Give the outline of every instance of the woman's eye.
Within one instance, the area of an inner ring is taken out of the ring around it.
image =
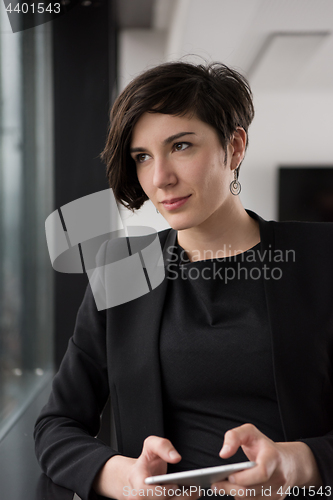
[[[137,155],[136,154],[135,161],[138,163],[142,163],[147,160],[147,158],[150,156],[147,154],[142,153]]]
[[[186,142],[182,142],[180,143],[175,143],[174,148],[176,151],[180,151],[184,150],[188,148],[190,144]]]

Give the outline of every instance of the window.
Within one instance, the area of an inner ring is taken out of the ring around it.
[[[0,7],[0,224],[0,439],[44,384],[50,380],[52,366],[52,334],[53,322],[52,299],[52,270],[47,251],[44,227],[45,218],[53,211],[52,160],[52,121],[51,22],[13,35],[2,1]]]

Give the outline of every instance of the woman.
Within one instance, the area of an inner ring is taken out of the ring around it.
[[[242,207],[239,197],[240,186],[238,175],[248,142],[247,133],[254,114],[251,91],[242,75],[220,64],[201,66],[178,62],[154,67],[132,81],[115,102],[111,114],[111,127],[103,157],[107,164],[109,181],[116,199],[131,209],[137,209],[149,198],[173,229],[159,233],[166,269],[166,278],[161,285],[137,299],[103,311],[98,311],[89,285],[78,315],[75,330],[59,372],[55,377],[52,393],[37,422],[35,433],[37,454],[43,469],[55,482],[75,490],[83,499],[93,498],[96,493],[115,498],[127,498],[134,487],[143,496],[154,496],[144,483],[145,477],[170,471],[190,469],[249,459],[258,463],[253,469],[236,473],[216,486],[239,499],[247,488],[255,498],[285,498],[290,491],[296,496],[330,495],[333,484],[333,391],[332,386],[333,296],[333,229],[331,224],[287,223],[267,222]],[[112,449],[93,437],[98,433],[100,415],[110,393],[117,432],[118,449]],[[113,254],[111,243],[103,252]]]

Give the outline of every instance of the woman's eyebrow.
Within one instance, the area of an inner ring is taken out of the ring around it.
[[[165,139],[162,144],[163,144],[163,146],[167,145],[175,140],[176,140],[186,135],[195,135],[195,133],[193,132],[181,132],[176,134],[175,134]],[[136,147],[134,148],[130,148],[130,153],[141,152],[139,151],[144,151],[148,148],[140,147]]]
[[[185,135],[196,134],[193,132],[180,132],[180,133],[173,135],[167,138],[163,141],[163,145],[166,145],[176,140]]]

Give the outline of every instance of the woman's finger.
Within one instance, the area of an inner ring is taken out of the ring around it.
[[[234,483],[242,485],[263,484],[270,480],[277,466],[277,453],[275,447],[263,442],[255,458],[256,463],[257,465],[250,469],[245,470],[233,473],[229,477],[229,482]]]
[[[150,436],[145,439],[142,452],[141,457],[149,461],[154,459],[158,457],[169,463],[176,463],[180,461],[181,457],[170,441],[168,439],[155,436]]]
[[[222,458],[227,458],[235,454],[238,448],[243,445],[248,446],[252,444],[258,440],[264,438],[268,439],[255,426],[251,424],[244,424],[244,425],[234,428],[226,432],[224,437],[224,441],[223,445],[219,454]]]

